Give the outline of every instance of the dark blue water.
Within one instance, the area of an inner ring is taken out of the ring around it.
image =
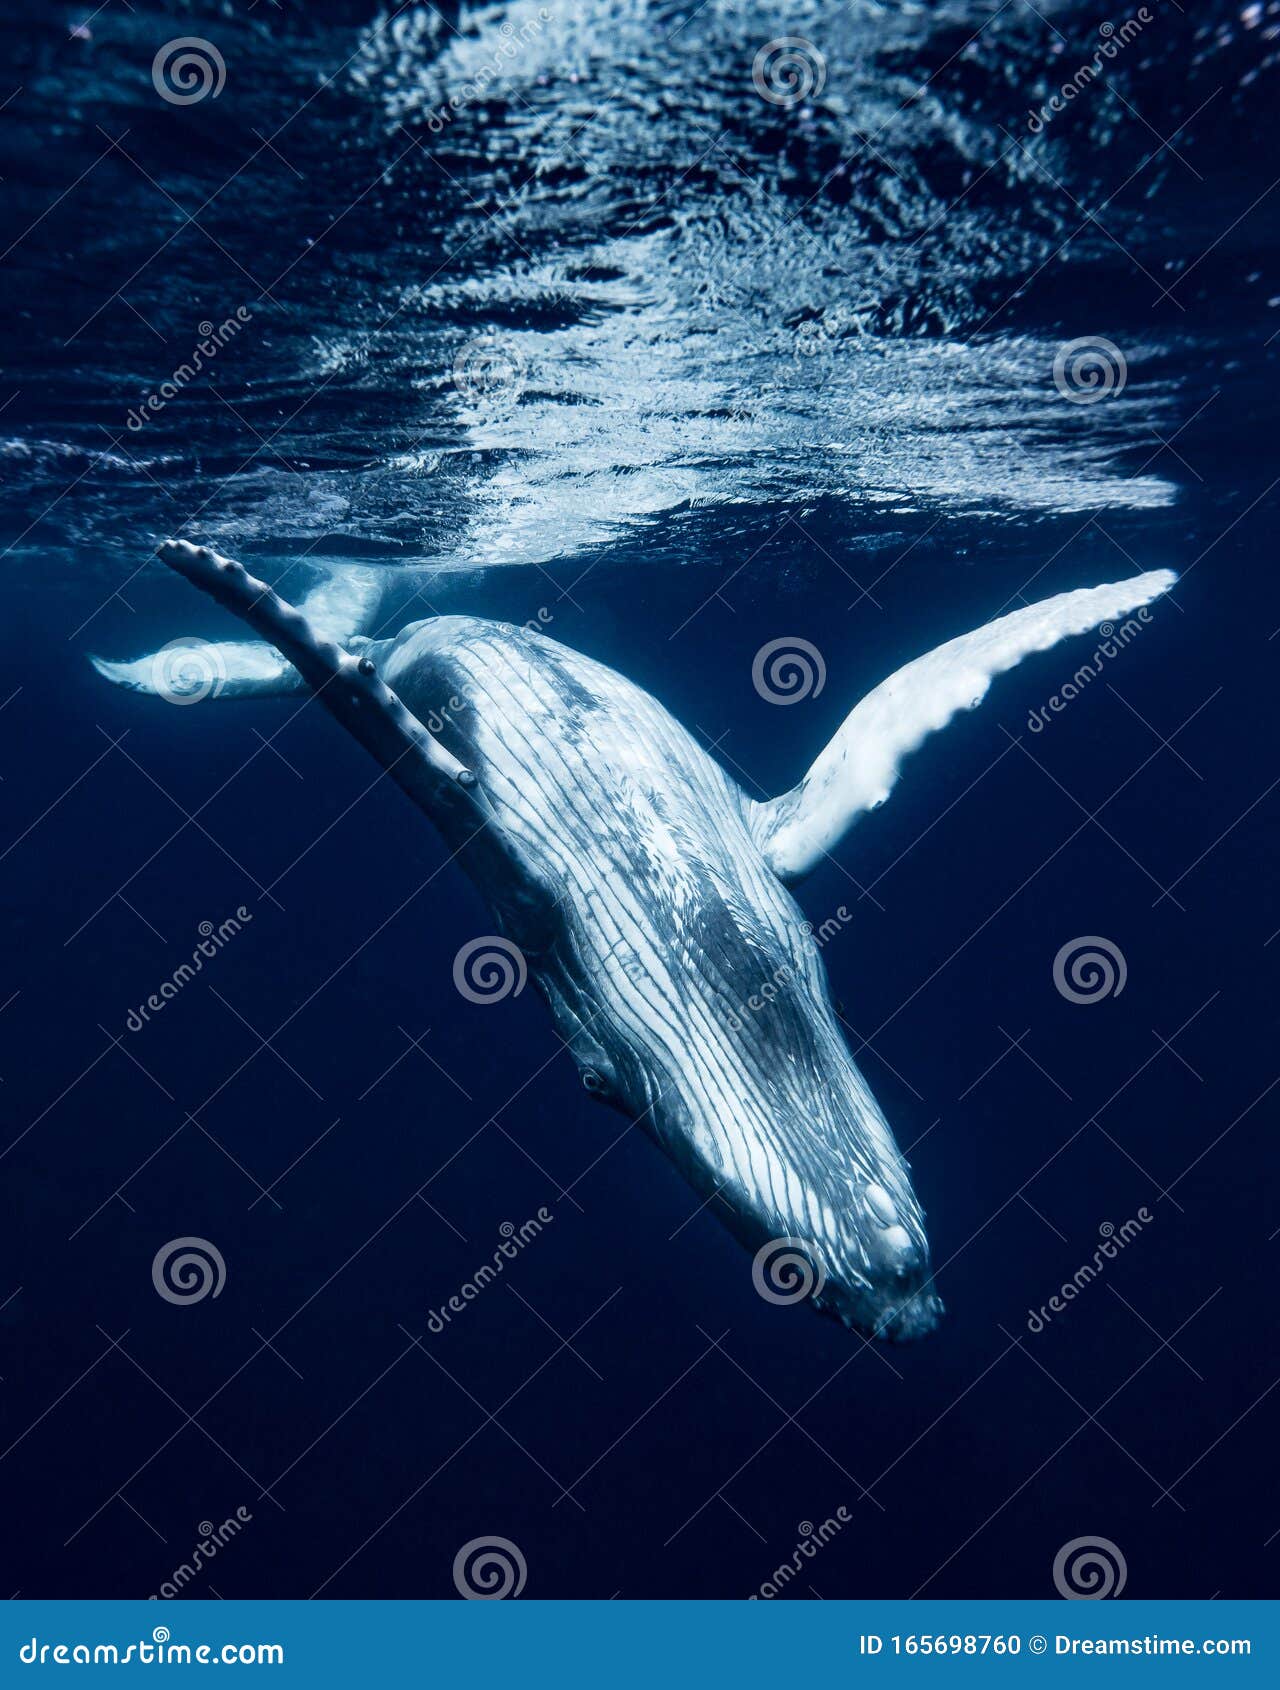
[[[1273,173],[1277,6],[1163,4],[1048,121],[1029,122],[1127,20],[1077,5],[690,6],[549,3],[470,14],[350,5],[5,8],[0,118],[4,607],[0,1469],[5,1595],[150,1595],[238,1508],[243,1527],[184,1588],[189,1596],[452,1596],[454,1554],[478,1536],[517,1544],[531,1596],[748,1596],[826,1519],[849,1519],[786,1589],[794,1596],[1050,1595],[1058,1549],[1084,1535],[1118,1547],[1133,1596],[1255,1596],[1274,1589],[1276,971],[1275,454],[1280,277]],[[883,1349],[755,1294],[747,1256],[644,1136],[589,1103],[535,996],[476,1006],[453,989],[453,957],[493,921],[421,819],[320,710],[289,700],[173,706],[109,688],[87,664],[231,627],[147,557],[172,532],[217,544],[298,592],[322,564],[395,570],[402,618],[446,609],[527,621],[650,687],[757,796],[790,787],[862,693],[908,659],[1020,602],[1166,565],[1182,573],[1172,601],[1037,734],[1027,720],[1092,654],[1089,637],[1027,663],[911,761],[895,794],[799,892],[813,920],[852,913],[824,954],[854,1049],[914,1168],[948,1318],[920,1345]],[[753,655],[782,634],[815,643],[829,668],[822,694],[783,710],[752,689]],[[226,1265],[220,1295],[177,1307],[152,1287],[156,1251],[186,1235],[212,1241]],[[1104,936],[1126,959],[1124,992],[1077,1005],[1054,989],[1054,956],[1081,935]],[[183,34],[212,41],[226,69],[222,92],[181,106],[158,95],[152,59]],[[809,99],[774,105],[751,82],[758,49],[783,33],[809,41],[826,77]],[[1110,341],[1125,372],[1095,404],[1054,385],[1058,349],[1081,337]],[[427,1320],[541,1206],[555,1219],[441,1334]],[[127,1017],[237,909],[242,930],[139,1032]],[[1144,1213],[1136,1235],[1040,1332],[1027,1324],[1107,1236]],[[158,410],[144,404],[241,307],[248,319]]]

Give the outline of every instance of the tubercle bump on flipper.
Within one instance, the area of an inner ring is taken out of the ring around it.
[[[183,540],[170,539],[156,548],[159,559],[241,618],[292,662],[328,709],[341,720],[414,798],[422,803],[439,796],[440,782],[470,790],[477,789],[476,776],[405,707],[395,692],[382,681],[371,658],[357,658],[335,642],[319,635],[303,614],[236,560]]]

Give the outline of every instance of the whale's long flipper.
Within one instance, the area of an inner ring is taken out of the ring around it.
[[[431,814],[451,788],[475,789],[475,777],[403,704],[379,677],[370,659],[356,657],[311,624],[301,611],[285,602],[272,588],[248,573],[242,565],[205,548],[177,540],[165,542],[157,551],[162,561],[239,617],[277,649],[324,705],[370,752],[414,801]]]
[[[133,660],[117,661],[94,656],[90,659],[97,671],[112,682],[134,691],[180,697],[183,690],[184,661],[191,667],[194,686],[201,686],[202,696],[231,697],[271,696],[305,691],[305,684],[296,666],[274,644],[244,641],[211,642],[193,640],[172,642],[158,651]],[[313,630],[324,638],[343,645],[372,625],[383,596],[385,573],[359,565],[328,569],[323,579],[300,602],[298,608]]]
[[[1158,570],[1118,583],[1069,592],[1012,613],[941,646],[903,667],[873,690],[853,710],[796,788],[751,810],[752,829],[768,862],[785,882],[811,869],[863,813],[882,804],[895,784],[903,759],[962,709],[979,704],[994,677],[1061,640],[1138,609],[1170,589],[1177,578],[1171,570]]]

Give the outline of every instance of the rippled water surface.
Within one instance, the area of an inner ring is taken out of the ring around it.
[[[1111,86],[1032,133],[1028,115],[1100,40],[1076,6],[854,5],[789,9],[788,31],[822,41],[780,95],[815,84],[804,103],[770,104],[752,85],[751,62],[774,20],[768,7],[614,4],[437,12],[426,5],[364,19],[359,6],[218,20],[227,81],[217,98],[175,108],[156,99],[148,51],[165,13],[111,9],[70,43],[56,23],[10,27],[24,90],[7,118],[19,175],[5,207],[15,236],[5,364],[19,392],[6,416],[6,491],[20,515],[79,478],[23,542],[90,548],[106,582],[135,567],[150,539],[184,525],[231,547],[457,569],[591,557],[637,533],[665,560],[686,561],[704,521],[747,541],[822,501],[838,502],[859,546],[876,549],[944,523],[1167,509],[1179,467],[1152,432],[1179,425],[1179,392],[1230,353],[1191,308],[1218,287],[1233,250],[1198,255],[1247,186],[1201,191],[1216,151],[1237,146],[1273,46],[1226,12],[1220,25],[1167,10],[1107,66]],[[1107,413],[1063,403],[1049,376],[1061,339],[1107,328],[1122,341],[1132,383]],[[159,415],[135,410],[199,346],[201,328],[244,307],[252,320]],[[1273,310],[1258,279],[1241,287],[1236,309],[1261,321]],[[1124,92],[1137,83],[1160,120],[1150,127]],[[48,190],[83,171],[84,182],[52,209]]]

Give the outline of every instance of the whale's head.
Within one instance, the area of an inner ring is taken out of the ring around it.
[[[689,969],[685,1004],[689,1034],[664,1074],[666,1085],[653,1104],[658,1137],[694,1143],[719,1176],[713,1207],[753,1253],[752,1281],[765,1300],[785,1304],[806,1300],[860,1334],[897,1342],[929,1334],[940,1316],[922,1215],[903,1158],[834,1018],[812,941],[800,928],[791,962],[778,954],[750,992],[727,1000],[720,982],[708,993],[704,968]],[[757,947],[742,946],[759,968]],[[711,1025],[717,1009],[723,1025]]]
[[[750,1274],[758,1295],[775,1304],[808,1302],[860,1334],[891,1341],[911,1340],[933,1331],[943,1308],[933,1289],[928,1241],[906,1163],[856,1064],[831,1006],[818,939],[782,887],[761,878],[754,898],[728,897],[706,877],[699,897],[672,901],[668,885],[647,911],[646,960],[636,959],[621,999],[606,987],[594,954],[579,968],[561,952],[551,997],[573,1004],[565,1025],[579,1028],[574,1045],[588,1090],[638,1120],[672,1158],[714,1213],[751,1252]]]

